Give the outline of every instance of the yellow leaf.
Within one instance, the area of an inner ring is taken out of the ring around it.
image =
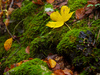
[[[11,47],[13,39],[11,38],[10,38],[6,40],[4,44],[4,47],[7,52]]]
[[[65,22],[69,20],[74,12],[69,13],[70,10],[71,9],[66,6],[62,6],[60,12],[60,14],[58,11],[51,13],[50,18],[55,22],[49,22],[45,25],[52,28],[58,28],[64,25]]]
[[[54,68],[56,66],[56,62],[52,59],[48,59],[50,60],[48,61],[50,65],[51,68]]]
[[[60,27],[65,23],[63,22],[49,22],[46,26],[50,27],[51,28],[56,28]]]
[[[52,73],[51,75],[57,75],[53,73]]]

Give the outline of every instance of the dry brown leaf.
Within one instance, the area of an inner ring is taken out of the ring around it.
[[[84,8],[79,8],[81,9],[77,9],[75,13],[76,15],[76,19],[81,19],[85,16],[85,12]]]
[[[30,54],[30,46],[27,46],[26,50],[24,51],[29,54]]]
[[[28,61],[30,60],[23,60],[23,63]]]
[[[9,8],[6,14],[7,16],[11,14],[14,9],[15,8]]]
[[[54,59],[49,59],[48,61],[50,65],[51,68],[54,68],[56,65],[56,61],[52,60]]]
[[[4,47],[7,52],[11,47],[13,39],[11,38],[9,39],[7,39],[4,44]]]
[[[43,0],[37,0],[37,2],[32,1],[34,4],[43,5],[45,4],[41,1]]]
[[[53,4],[54,0],[46,0],[47,2],[51,4],[52,2]]]
[[[73,75],[73,73],[69,68],[68,70],[67,68],[63,70],[64,73],[68,75]]]
[[[60,69],[55,71],[54,70],[54,74],[59,75],[65,75],[63,71]]]
[[[4,72],[6,72],[10,70],[9,66],[8,68],[7,66],[4,70]]]
[[[22,2],[19,2],[14,4],[16,5],[20,8],[22,6]]]

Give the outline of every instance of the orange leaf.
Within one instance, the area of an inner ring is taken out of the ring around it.
[[[54,70],[54,74],[59,75],[65,75],[63,71],[60,69],[55,71]]]
[[[77,19],[81,19],[85,16],[85,12],[84,8],[79,8],[81,9],[77,9],[75,15],[76,13],[76,17]]]
[[[49,3],[53,3],[55,1],[53,0],[45,0]]]
[[[34,4],[43,5],[45,4],[40,0],[37,0],[37,2],[32,1]]]
[[[48,61],[50,65],[51,68],[54,68],[56,65],[56,61],[52,60],[54,59],[49,59]]]
[[[4,44],[4,47],[7,52],[11,47],[13,39],[11,38],[9,39],[7,39]]]
[[[25,49],[26,53],[30,54],[30,46],[27,46],[26,51]]]

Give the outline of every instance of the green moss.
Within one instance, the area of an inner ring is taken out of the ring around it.
[[[29,3],[25,6],[20,8],[21,9],[15,9],[11,15],[11,19],[12,19],[18,22],[19,21],[23,19],[28,15],[35,14],[36,10],[36,8],[39,7],[31,2]]]
[[[85,6],[88,0],[68,0],[68,5],[70,9],[71,7],[71,11],[76,11],[76,10]]]
[[[67,52],[65,53],[69,55],[70,53],[75,51],[77,42],[78,41],[77,37],[78,38],[80,31],[85,31],[81,29],[74,29],[70,31],[67,32],[67,34],[66,32],[62,38],[62,40],[58,43],[57,47],[57,51],[60,53],[61,52],[62,54],[63,50],[65,52]]]
[[[29,61],[21,64],[21,65],[10,70],[3,75],[6,75],[8,74],[13,75],[50,75],[51,73],[51,71],[47,68],[47,64],[41,60],[37,58],[34,59]]]

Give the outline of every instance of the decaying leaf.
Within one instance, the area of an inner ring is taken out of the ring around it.
[[[56,65],[56,61],[52,60],[54,59],[49,59],[48,61],[50,65],[51,68],[54,68]]]
[[[85,12],[84,8],[79,8],[81,9],[77,9],[75,15],[76,13],[76,19],[81,19],[85,16]]]
[[[66,68],[62,71],[67,75],[73,75],[73,72],[69,69]]]
[[[9,39],[7,39],[4,44],[4,47],[7,52],[11,47],[13,39],[11,38]]]
[[[53,0],[45,0],[49,3],[53,3],[55,1]]]
[[[37,0],[37,1],[38,2],[32,1],[34,4],[43,5],[45,4],[41,1],[43,0]]]
[[[60,69],[53,72],[55,73],[53,74],[58,75],[65,75],[63,71]]]
[[[7,66],[4,70],[4,72],[6,72],[10,70],[9,66],[8,68]]]
[[[22,6],[22,2],[19,2],[14,4],[16,5],[20,8]]]
[[[7,12],[6,13],[7,16],[11,14],[14,9],[15,8],[9,8]]]
[[[30,54],[30,46],[27,46],[26,51],[25,49],[26,53]]]

